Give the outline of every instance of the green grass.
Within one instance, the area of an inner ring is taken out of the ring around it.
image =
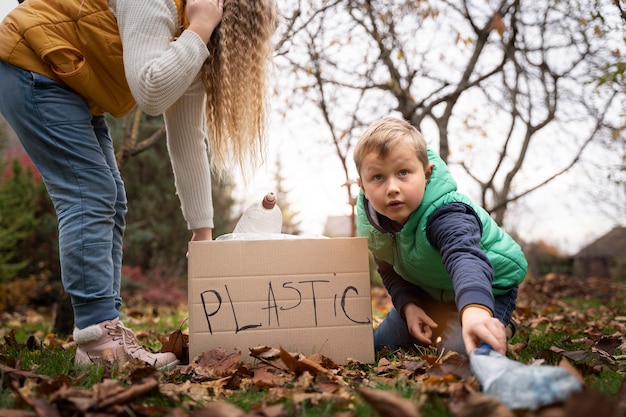
[[[527,363],[539,360],[547,364],[558,364],[562,356],[557,349],[568,352],[585,351],[588,355],[571,362],[584,376],[588,387],[612,398],[616,396],[626,373],[626,364],[623,358],[614,361],[591,351],[586,333],[594,323],[598,330],[610,336],[616,331],[600,325],[616,315],[613,311],[626,311],[626,297],[618,297],[611,302],[579,299],[560,300],[561,309],[541,310],[546,306],[541,306],[528,321],[550,314],[550,320],[538,320],[538,325],[532,326],[522,320],[511,343],[525,346],[519,350],[517,360]],[[76,368],[73,363],[74,350],[65,348],[50,332],[52,324],[33,315],[21,319],[17,316],[9,320],[5,318],[0,329],[0,364],[21,370],[34,372],[55,379],[66,375],[74,386],[90,389],[105,378],[119,379],[127,384],[128,375],[121,370],[105,368],[94,365],[84,368]],[[299,390],[295,381],[275,389],[241,388],[221,398],[247,412],[274,404],[282,404],[287,415],[301,417],[320,417],[346,413],[357,416],[374,417],[379,414],[355,392],[361,380],[356,378],[348,389],[352,396],[350,402],[329,400],[293,402],[293,393]],[[423,417],[451,417],[455,414],[449,409],[449,397],[445,394],[425,394],[416,380],[400,377],[378,378],[375,366],[367,364],[354,364],[346,367],[346,372],[361,373],[368,386],[378,390],[390,391],[421,405],[420,412]],[[141,342],[154,348],[161,346],[156,334],[165,335],[177,329],[186,330],[186,309],[155,312],[149,309],[124,313],[123,321],[141,335]],[[156,392],[138,400],[132,406],[151,410],[150,416],[165,415],[175,408],[201,408],[204,404],[199,401],[175,401]],[[30,408],[18,400],[7,384],[7,377],[3,372],[0,376],[0,408]],[[377,355],[377,362],[381,357],[400,362],[426,356],[436,356],[434,349],[423,349],[409,357],[407,353]],[[182,383],[191,379],[189,374],[179,374],[170,377],[167,382]],[[618,349],[613,354],[617,357],[626,354]],[[128,416],[134,412],[129,409]]]
[[[243,410],[247,412],[252,411],[253,406],[262,402],[265,396],[265,392],[261,391],[250,391],[248,392],[240,392],[236,393],[229,397],[228,396],[227,402],[237,406]]]
[[[28,371],[54,379],[66,376],[70,378],[74,386],[85,388],[90,388],[95,384],[101,381],[103,376],[103,368],[95,365],[78,368],[73,365],[73,351],[68,351],[59,346],[49,347],[42,344],[31,346],[21,343],[16,346],[2,345],[0,349],[0,363],[22,371]],[[16,399],[13,393],[7,386],[6,373],[1,371],[0,379],[2,383],[0,387],[0,409],[14,407]]]
[[[609,370],[601,370],[598,374],[590,376],[586,379],[587,385],[592,389],[605,394],[610,397],[616,396],[624,380],[624,372],[622,371],[621,373]]]

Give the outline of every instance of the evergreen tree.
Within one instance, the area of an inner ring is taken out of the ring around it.
[[[302,232],[299,228],[300,222],[297,218],[299,214],[299,212],[293,209],[289,202],[289,194],[291,190],[285,188],[284,179],[281,174],[282,170],[282,166],[279,159],[276,165],[275,182],[276,180],[276,195],[283,217],[282,233],[298,235]]]
[[[14,158],[10,167],[4,160],[0,164],[0,171],[2,175],[2,181],[0,181],[0,282],[7,282],[15,277],[30,261],[21,257],[24,251],[24,241],[29,232],[35,225],[34,214],[35,189],[31,171],[25,172],[22,168],[19,159]]]

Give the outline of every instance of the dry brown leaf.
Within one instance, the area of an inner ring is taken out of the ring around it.
[[[319,373],[324,374],[328,376],[334,380],[338,380],[342,379],[338,377],[328,369],[316,362],[308,358],[302,358],[299,362],[305,369],[315,375]]]
[[[495,398],[479,393],[475,393],[467,396],[464,401],[456,401],[450,403],[450,409],[454,412],[456,417],[515,417],[515,413]]]
[[[313,360],[306,357],[299,359],[286,351],[281,346],[280,351],[280,355],[281,359],[290,370],[295,373],[302,373],[307,372],[313,376],[320,374],[326,375],[329,379],[342,385],[347,385],[347,382],[320,364],[315,361],[317,360],[321,360],[321,357],[313,356]]]
[[[423,382],[423,384],[427,387],[430,385],[432,385],[449,384],[454,382],[458,379],[452,374],[445,374],[447,375],[439,376],[430,376],[426,378]]]
[[[344,407],[351,403],[352,397],[340,394],[336,395],[327,393],[323,393],[314,392],[310,393],[297,391],[291,395],[291,399],[294,404],[299,404],[305,402],[315,405],[317,405],[323,402],[328,403],[332,403],[333,406]]]
[[[391,366],[391,362],[387,359],[385,358],[381,358],[378,363],[377,368],[377,374],[382,374],[387,372],[392,368]]]
[[[10,409],[6,410],[2,410],[2,417],[38,417],[36,413],[35,412],[30,410],[25,410]]]
[[[204,352],[194,359],[194,363],[192,365],[192,370],[196,379],[214,379],[219,378],[233,374],[237,369],[239,361],[241,357],[241,352],[236,352],[229,354],[224,348],[217,348],[209,351]]]
[[[315,380],[313,375],[307,371],[303,371],[298,377],[295,382],[294,388],[300,389],[306,392],[310,392],[312,389]]]
[[[272,347],[264,346],[258,346],[251,348],[249,348],[250,356],[257,358],[257,359],[269,361],[280,358],[280,350]]]
[[[45,375],[41,375],[28,371],[19,370],[5,365],[0,364],[0,370],[4,378],[10,377],[11,378],[32,378],[40,380],[51,381],[51,378]]]
[[[420,417],[421,415],[417,406],[413,401],[400,397],[397,393],[389,391],[383,391],[366,388],[359,388],[357,390],[363,399],[377,411],[381,417]]]
[[[267,366],[258,367],[253,370],[253,374],[252,381],[256,388],[262,389],[267,388],[278,386],[282,386],[286,381],[284,375],[278,370],[271,368]]]
[[[244,411],[232,404],[219,400],[221,401],[215,401],[210,403],[204,407],[197,410],[190,414],[190,417],[243,417],[246,415]]]
[[[189,356],[188,340],[189,336],[185,334],[184,335],[180,329],[171,333],[167,341],[163,342],[160,352],[172,352],[180,360],[184,363],[188,363],[190,359]]]
[[[17,347],[18,343],[15,335],[16,333],[16,329],[14,328],[6,335],[4,335],[4,340],[6,345],[10,347]]]
[[[284,350],[281,345],[280,350],[280,357],[282,361],[287,367],[290,371],[295,372],[299,369],[299,366],[298,359],[296,358],[290,353],[285,350]]]
[[[449,374],[455,375],[460,378],[466,378],[472,375],[469,364],[469,360],[467,356],[458,354],[459,353],[451,352],[445,356],[437,363],[431,367],[427,371],[429,375],[443,377]]]
[[[583,377],[577,369],[573,366],[571,364],[565,356],[563,356],[560,361],[559,366],[567,370],[570,374],[574,375],[581,385],[585,386],[585,382]]]
[[[590,417],[588,416],[616,417],[620,417],[616,401],[600,393],[589,390],[582,390],[584,391],[572,394],[565,403],[564,409],[566,417]]]
[[[159,385],[159,389],[160,393],[173,400],[178,401],[191,389],[192,385],[191,381],[188,380],[182,383],[165,383]]]
[[[248,413],[252,416],[257,417],[282,417],[286,415],[285,406],[282,404],[273,404],[275,405],[265,406],[257,409],[250,413]]]
[[[338,384],[332,382],[316,381],[315,386],[316,390],[320,392],[326,392],[324,393],[334,394],[338,392],[341,388]]]
[[[102,409],[115,405],[123,405],[148,394],[153,391],[158,389],[159,383],[157,378],[151,377],[134,383],[126,387],[122,386],[118,380],[106,380],[99,384],[94,385],[93,389],[97,402],[93,408]]]
[[[610,355],[614,355],[615,349],[621,345],[621,335],[615,335],[613,336],[603,336],[595,342],[595,347],[609,354]]]

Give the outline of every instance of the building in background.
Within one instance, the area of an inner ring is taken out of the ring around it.
[[[573,275],[579,277],[585,278],[590,277],[599,277],[610,278],[616,281],[626,281],[626,227],[614,227],[610,232],[584,247],[574,256],[573,263]]]

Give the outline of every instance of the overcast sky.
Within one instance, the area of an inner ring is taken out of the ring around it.
[[[8,12],[9,11],[18,4],[17,0],[0,0],[0,17],[4,17]]]

